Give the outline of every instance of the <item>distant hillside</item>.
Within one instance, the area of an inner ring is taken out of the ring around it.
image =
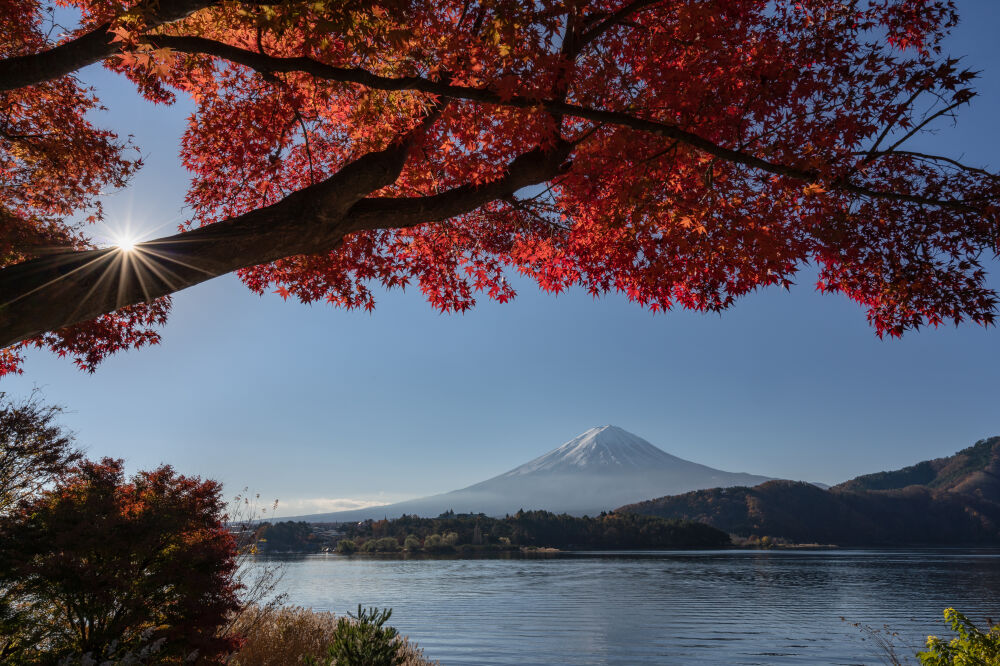
[[[718,488],[659,498],[621,507],[618,511],[704,522],[737,536],[778,537],[801,543],[832,543],[844,545],[905,545],[1000,544],[1000,437],[992,437],[947,458],[927,461],[899,470],[862,476],[826,490],[800,482],[772,481],[753,487]]]
[[[915,465],[894,471],[877,473],[860,476],[834,487],[839,490],[882,490],[901,489],[911,485],[919,485],[934,489],[973,494],[1000,502],[1000,436],[982,440],[950,457],[921,462]]]

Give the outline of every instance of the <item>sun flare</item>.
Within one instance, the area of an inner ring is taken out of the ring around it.
[[[136,235],[126,232],[112,233],[112,246],[125,253],[131,252],[135,250],[141,241]]]

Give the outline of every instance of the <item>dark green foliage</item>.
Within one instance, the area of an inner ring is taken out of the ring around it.
[[[332,643],[327,649],[327,656],[320,661],[310,658],[305,659],[306,664],[317,666],[398,666],[405,661],[403,648],[396,629],[385,625],[391,615],[391,609],[363,608],[359,604],[357,614],[338,620]]]
[[[394,628],[385,625],[391,614],[391,609],[380,610],[373,608],[365,610],[359,604],[357,614],[352,621],[346,618],[341,618],[338,623],[333,645],[329,648],[329,654],[338,666],[396,666],[402,662],[397,638],[398,633]]]
[[[357,545],[355,541],[349,539],[345,539],[338,542],[336,548],[336,552],[342,554],[351,554],[357,551]]]
[[[422,539],[425,550],[432,552],[452,552],[456,546],[464,547],[473,544],[497,548],[528,546],[569,549],[693,548],[725,547],[731,544],[728,535],[707,525],[687,521],[669,520],[633,514],[605,513],[595,517],[576,517],[541,511],[520,511],[513,516],[493,518],[480,514],[456,514],[450,511],[436,518],[405,516],[392,520],[370,521],[344,526],[345,531],[352,540],[365,542],[361,549],[379,552],[379,546],[387,537],[398,547],[398,541]]]
[[[308,523],[302,522],[285,521],[276,523],[264,523],[256,530],[257,545],[259,550],[266,552],[282,552],[286,551],[303,552],[319,551],[322,545],[312,532]]]
[[[392,552],[396,552],[400,550],[400,546],[398,540],[393,537],[384,537],[376,539],[370,539],[364,542],[359,549],[363,552],[377,552],[381,553]]]

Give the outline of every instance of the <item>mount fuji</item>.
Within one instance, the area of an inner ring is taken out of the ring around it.
[[[317,522],[345,522],[386,517],[394,518],[404,514],[433,517],[450,510],[460,513],[483,513],[496,516],[515,513],[520,509],[538,509],[575,515],[595,515],[637,501],[703,489],[736,486],[753,486],[773,479],[756,475],[723,471],[685,460],[667,453],[640,437],[615,426],[608,425],[588,430],[548,453],[500,475],[459,490],[397,503],[354,510],[294,517],[284,519]]]

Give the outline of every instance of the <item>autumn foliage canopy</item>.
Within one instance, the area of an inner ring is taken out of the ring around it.
[[[417,286],[440,311],[464,311],[482,294],[502,302],[515,295],[507,276],[521,273],[552,292],[579,285],[595,294],[616,291],[653,310],[683,307],[717,312],[758,287],[790,284],[806,261],[816,265],[820,290],[844,293],[862,305],[879,336],[944,322],[992,324],[997,303],[981,263],[1000,243],[1000,178],[953,155],[931,156],[913,145],[922,132],[940,128],[974,98],[974,74],[940,48],[958,15],[950,0],[669,0],[58,0],[83,15],[79,26],[60,36],[42,0],[0,0],[0,348],[0,372],[18,370],[24,345],[47,346],[89,368],[113,351],[158,340],[155,328],[167,316],[169,293],[234,270],[252,290],[349,307],[373,308],[373,286]],[[100,216],[100,193],[124,185],[141,164],[129,141],[95,125],[96,94],[75,78],[76,71],[96,61],[126,77],[154,104],[188,95],[198,106],[182,139],[181,158],[191,174],[189,219],[177,235],[144,243],[132,252],[90,247],[85,221]]]

